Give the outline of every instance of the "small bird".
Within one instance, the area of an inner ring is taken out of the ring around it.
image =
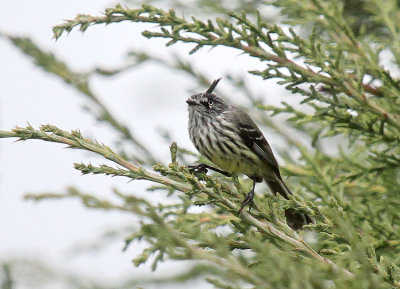
[[[243,174],[249,177],[254,182],[251,191],[247,193],[239,211],[239,214],[247,204],[250,210],[253,203],[255,184],[264,180],[273,194],[279,193],[287,200],[291,192],[282,179],[278,164],[268,143],[261,131],[248,114],[212,93],[221,78],[214,81],[206,92],[193,95],[187,99],[189,114],[189,122],[188,127],[190,138],[197,150],[219,168],[215,168],[205,164],[194,165],[188,167],[196,172],[206,171],[210,169],[228,176]],[[308,215],[287,208],[285,214],[288,225],[296,230],[313,221]]]

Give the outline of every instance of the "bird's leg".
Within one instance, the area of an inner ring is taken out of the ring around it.
[[[194,165],[188,166],[189,170],[193,171],[195,174],[203,172],[205,172],[206,175],[208,171],[208,169],[210,169],[224,175],[228,177],[232,177],[230,176],[232,175],[226,172],[210,166],[206,164],[197,164],[199,165]]]
[[[254,195],[255,185],[256,183],[253,179],[253,184],[252,188],[250,192],[246,194],[244,201],[242,203],[241,208],[240,208],[238,213],[240,214],[242,210],[245,206],[249,205],[249,213],[251,209],[252,208]]]

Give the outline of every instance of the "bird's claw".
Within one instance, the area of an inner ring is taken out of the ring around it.
[[[195,165],[187,166],[187,167],[191,173],[195,174],[196,175],[204,172],[206,174],[208,173],[208,169],[202,164],[198,164],[200,165]]]
[[[240,215],[242,211],[248,204],[249,208],[249,214],[253,205],[254,191],[254,189],[247,194],[246,194],[245,198],[241,205],[241,207],[238,212]]]

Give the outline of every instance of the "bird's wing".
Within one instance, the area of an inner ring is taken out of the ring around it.
[[[247,146],[249,148],[259,157],[269,165],[270,165],[280,180],[281,177],[278,164],[274,156],[271,148],[261,131],[248,114],[243,111],[236,108],[232,119],[236,124],[238,129],[238,133],[240,137]]]

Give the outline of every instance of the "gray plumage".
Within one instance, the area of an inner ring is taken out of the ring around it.
[[[266,181],[270,189],[274,194],[278,193],[287,199],[291,192],[283,181],[280,173],[278,164],[274,156],[271,148],[261,131],[247,113],[229,103],[212,93],[220,79],[216,79],[206,92],[193,95],[186,101],[189,105],[189,123],[188,127],[191,140],[199,152],[217,166],[228,175],[244,174],[256,182]],[[288,224],[293,228],[298,229],[303,225],[312,222],[311,218],[305,215],[287,209],[286,216]],[[248,204],[251,206],[254,193],[254,184],[253,189],[246,197],[241,209]]]

